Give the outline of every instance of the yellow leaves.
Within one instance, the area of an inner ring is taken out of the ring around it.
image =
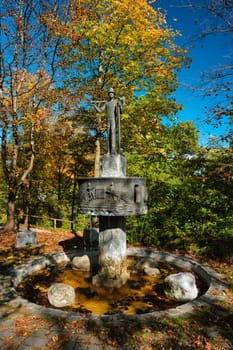
[[[125,120],[130,118],[130,115],[127,113],[123,113],[121,116],[121,120]]]
[[[45,110],[41,108],[39,108],[36,113],[36,115],[38,118],[46,116],[45,115]]]
[[[161,46],[159,47],[157,47],[156,50],[157,54],[160,55],[163,53],[164,48]]]
[[[165,153],[165,149],[163,148],[157,148],[156,151],[156,153],[163,154]]]
[[[48,292],[48,288],[43,286],[44,285],[40,285],[39,283],[35,285],[34,284],[34,289],[37,290],[38,290],[42,293],[47,293]]]
[[[35,83],[33,82],[29,82],[31,81],[27,82],[26,84],[28,91],[32,90],[35,85]]]
[[[156,89],[156,93],[159,97],[158,101],[153,100],[147,108],[150,113],[161,115],[172,115],[176,108],[176,103],[170,99],[165,99],[176,88],[176,70],[183,64],[185,52],[174,44],[174,37],[179,34],[166,25],[165,17],[159,10],[155,10],[146,0],[111,0],[107,1],[91,0],[81,1],[74,1],[72,12],[72,21],[66,25],[68,29],[80,35],[81,41],[77,45],[75,51],[73,44],[66,49],[65,54],[69,58],[70,51],[74,52],[74,57],[80,71],[80,86],[88,86],[92,90],[101,83],[124,90],[127,86],[127,94],[132,96],[136,86],[147,95],[151,91]],[[130,119],[127,113],[121,120]],[[147,110],[143,110],[141,114],[147,114]],[[66,38],[70,35],[65,33]],[[102,70],[100,75],[100,65]]]
[[[77,25],[80,29],[85,23],[85,30],[81,33],[86,38],[95,43],[98,44],[101,35],[103,45],[105,41],[110,40],[114,43],[117,37],[120,41],[119,31],[129,38],[124,42],[135,45],[132,40],[142,40],[149,35],[151,40],[151,32],[155,29],[155,22],[157,27],[159,23],[163,22],[161,15],[157,12],[143,0],[128,1],[128,0],[117,1],[111,0],[106,6],[106,2],[99,2],[94,6],[92,1],[86,1],[86,6],[85,7],[89,13],[88,20],[86,16],[79,18]],[[154,31],[153,35],[155,40],[157,36]]]
[[[145,137],[147,140],[153,139],[152,138],[152,134],[151,133],[147,133]]]
[[[134,73],[134,74],[138,72],[139,71],[139,67],[137,62],[132,60],[133,61],[129,61],[127,65],[123,66],[123,71],[127,74]]]
[[[52,336],[52,338],[53,342],[57,342],[59,338],[58,335],[56,335]]]
[[[12,255],[11,255],[7,257],[7,260],[14,260],[15,257]]]
[[[5,98],[4,97],[2,104],[3,102],[3,107],[7,107],[7,108],[11,105],[11,101],[9,99]]]

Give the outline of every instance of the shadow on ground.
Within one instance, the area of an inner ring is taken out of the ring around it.
[[[114,344],[117,348],[122,349],[185,349],[212,349],[216,350],[233,348],[233,316],[228,310],[218,306],[214,306],[210,311],[203,310],[199,313],[193,316],[172,318],[157,318],[149,316],[144,318],[126,317],[121,316],[117,319],[110,319],[100,318],[98,322],[91,320],[87,321],[86,326],[87,331],[95,333],[103,341],[110,344]]]

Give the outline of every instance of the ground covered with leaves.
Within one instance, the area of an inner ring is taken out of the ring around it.
[[[100,318],[96,320],[84,318],[77,321],[70,321],[63,319],[53,319],[42,317],[38,315],[29,315],[21,311],[16,317],[14,333],[17,335],[21,334],[25,337],[30,336],[30,333],[40,328],[49,329],[56,321],[57,333],[53,335],[50,341],[42,350],[57,349],[63,349],[64,342],[67,342],[72,335],[83,333],[93,335],[109,346],[118,349],[140,349],[138,350],[163,349],[197,349],[210,350],[233,349],[233,258],[229,258],[224,261],[208,260],[201,257],[202,263],[210,267],[219,273],[221,278],[226,282],[225,294],[221,301],[214,303],[210,309],[204,309],[191,317],[162,318],[148,317],[142,320],[122,316],[118,318],[106,319]],[[47,254],[64,249],[64,244],[72,243],[74,239],[82,245],[82,238],[80,233],[77,238],[72,233],[59,230],[45,230],[41,229],[37,233],[38,246],[18,249],[15,248],[16,236],[14,232],[6,234],[0,231],[0,274],[6,274],[7,269],[28,261],[38,255]],[[8,305],[0,300],[1,308],[7,312]],[[9,339],[9,341],[13,345],[14,339]]]

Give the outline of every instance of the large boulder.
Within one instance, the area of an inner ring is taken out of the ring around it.
[[[56,306],[54,307],[61,308],[73,304],[75,300],[75,291],[73,287],[69,285],[62,283],[56,283],[52,285],[51,285],[49,289],[48,290],[48,299],[51,305]]]
[[[166,277],[164,281],[164,291],[166,296],[171,299],[177,301],[185,302],[188,301],[195,299],[198,295],[198,290],[196,284],[195,276],[192,273],[188,272],[181,272],[176,274],[172,274]]]

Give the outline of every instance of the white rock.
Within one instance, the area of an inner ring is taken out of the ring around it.
[[[180,272],[182,273],[172,274],[166,277],[164,281],[164,291],[166,296],[171,299],[177,301],[181,301],[183,302],[192,300],[196,298],[198,294],[198,290],[196,286],[196,283],[195,278],[193,274],[189,272]]]
[[[52,305],[58,308],[68,306],[74,303],[75,299],[75,291],[73,287],[69,285],[62,283],[54,283],[48,290],[48,299],[51,305]]]
[[[144,269],[144,273],[149,276],[154,277],[159,277],[161,274],[160,270],[158,268],[154,267],[147,267]]]
[[[145,272],[145,270],[152,268],[157,268],[158,270],[157,265],[158,265],[156,261],[153,260],[155,259],[149,258],[143,258],[138,261],[134,267],[136,271],[140,273],[141,272]]]
[[[90,271],[91,267],[90,259],[87,254],[82,256],[77,256],[72,259],[72,268],[76,270],[83,271]]]

